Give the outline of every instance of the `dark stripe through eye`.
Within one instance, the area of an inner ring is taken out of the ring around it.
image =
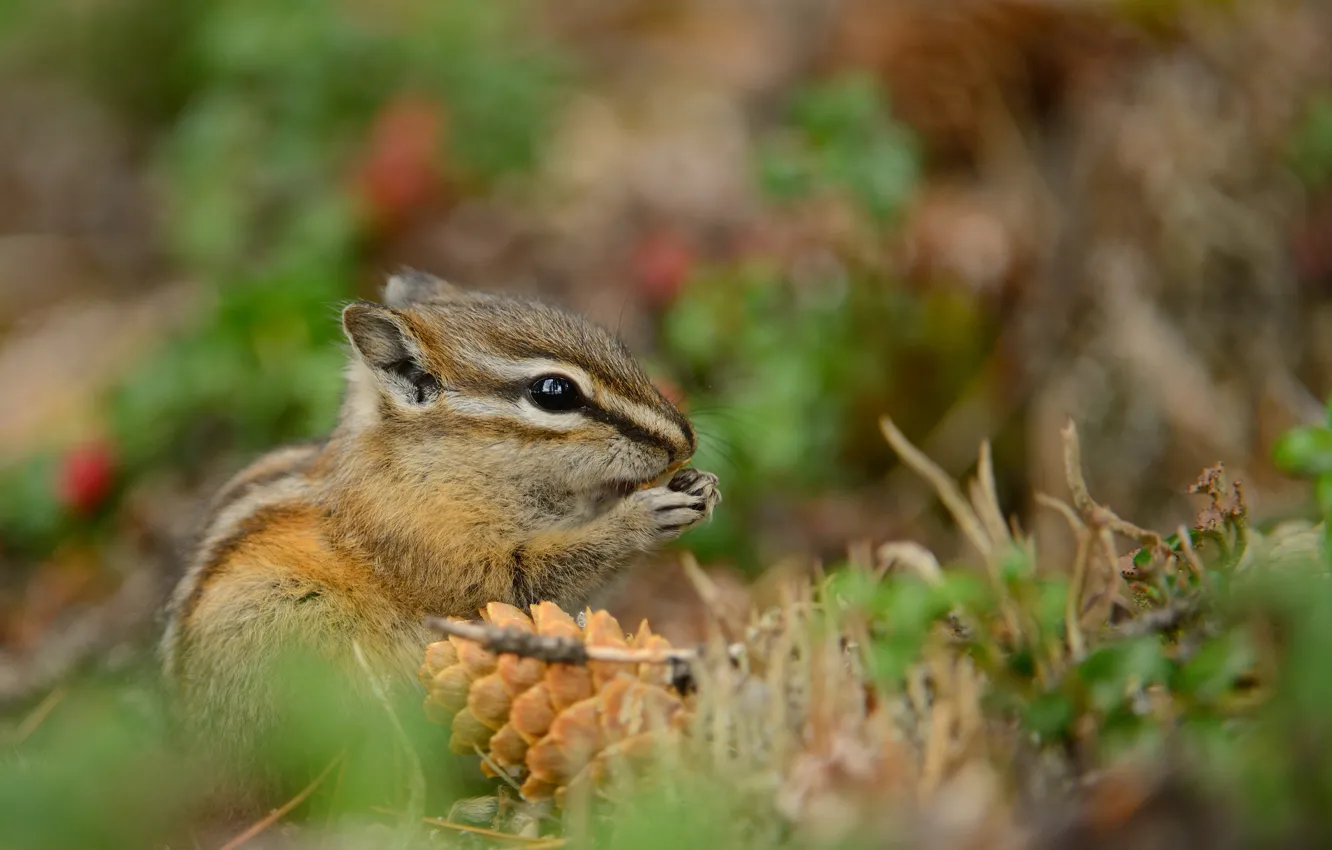
[[[638,425],[626,417],[594,406],[589,405],[584,411],[586,415],[595,420],[613,427],[630,440],[659,448],[666,452],[670,457],[674,458],[674,448],[668,440]]]
[[[642,427],[627,417],[601,408],[582,394],[576,383],[562,375],[552,374],[538,377],[526,386],[525,393],[535,406],[546,411],[559,413],[577,411],[594,420],[610,426],[632,441],[661,449],[674,459],[675,447],[669,440]]]

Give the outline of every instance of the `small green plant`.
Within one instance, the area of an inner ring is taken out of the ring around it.
[[[1327,553],[1332,554],[1332,401],[1327,407],[1327,420],[1325,425],[1297,427],[1284,434],[1273,447],[1275,465],[1286,473],[1312,480],[1316,507],[1322,518],[1327,535],[1324,543]]]
[[[1290,146],[1290,159],[1293,168],[1308,186],[1321,187],[1332,181],[1332,93],[1324,92],[1309,102],[1304,119],[1293,136]]]
[[[898,213],[917,181],[919,156],[915,140],[903,126],[895,122],[884,108],[885,96],[871,77],[860,74],[847,74],[797,92],[790,102],[788,127],[767,145],[760,158],[762,183],[771,198],[785,202],[832,190],[851,198],[875,223],[883,223]]]
[[[1124,757],[1170,751],[1186,756],[1215,793],[1241,795],[1245,825],[1259,845],[1299,829],[1327,835],[1332,774],[1305,762],[1311,747],[1325,747],[1331,733],[1326,710],[1332,686],[1318,658],[1328,645],[1332,598],[1326,579],[1332,560],[1312,544],[1322,531],[1300,522],[1277,527],[1265,535],[1250,527],[1240,489],[1226,483],[1218,466],[1189,490],[1208,499],[1191,528],[1167,537],[1132,525],[1090,499],[1076,472],[1073,505],[1045,501],[1064,512],[1078,536],[1077,560],[1065,570],[1042,572],[1035,568],[1031,543],[1005,530],[992,489],[972,484],[970,504],[945,485],[939,492],[984,563],[981,572],[962,564],[943,570],[924,549],[886,546],[874,574],[864,565],[845,565],[826,580],[824,592],[837,619],[864,636],[868,670],[886,699],[908,692],[916,676],[935,676],[941,656],[966,658],[985,682],[981,708],[998,729],[1016,729],[1076,773],[1098,770]],[[1288,436],[1281,449],[1302,459],[1294,466],[1326,476],[1332,469],[1327,433],[1300,432]],[[945,475],[911,447],[890,423],[884,428],[909,465],[937,484]],[[1132,558],[1119,558],[1112,541],[1118,535],[1137,541],[1141,547]],[[1078,457],[1075,433],[1070,430],[1068,457]],[[989,476],[983,454],[977,482]],[[1116,585],[1129,591],[1116,600]]]
[[[811,270],[763,257],[734,260],[695,270],[662,318],[663,359],[687,394],[702,437],[698,463],[723,475],[728,504],[711,524],[695,533],[689,544],[705,557],[727,557],[756,569],[761,559],[745,529],[752,512],[778,492],[791,500],[837,487],[860,486],[876,480],[893,461],[872,424],[879,411],[898,410],[912,430],[928,428],[958,396],[987,353],[994,331],[983,307],[965,294],[907,288],[879,263],[834,250]],[[900,212],[916,182],[918,153],[910,134],[892,118],[878,89],[863,76],[838,77],[795,93],[787,121],[772,140],[760,164],[760,175],[780,217],[792,206],[832,195],[847,203],[867,232],[877,232]]]

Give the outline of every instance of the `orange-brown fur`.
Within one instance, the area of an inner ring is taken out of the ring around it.
[[[640,486],[684,462],[694,450],[694,434],[686,421],[653,387],[622,347],[598,329],[545,307],[466,293],[415,272],[390,281],[387,307],[358,303],[344,311],[344,324],[353,348],[343,413],[338,428],[322,443],[277,449],[238,474],[218,493],[191,565],[173,597],[163,648],[165,670],[188,728],[243,763],[248,748],[282,713],[269,664],[277,652],[301,648],[344,674],[349,698],[369,693],[367,674],[354,653],[358,646],[369,667],[399,687],[410,687],[427,636],[422,623],[427,614],[471,616],[489,600],[525,605],[546,599],[574,607],[611,580],[630,559],[706,519],[719,497],[714,476],[685,469],[665,487]],[[587,390],[588,413],[549,412],[519,392],[530,370],[548,361]]]

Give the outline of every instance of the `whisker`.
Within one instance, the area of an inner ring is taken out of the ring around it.
[[[699,442],[712,451],[733,470],[739,470],[739,465],[736,456],[736,452],[734,444],[716,434],[699,433]]]
[[[732,423],[747,426],[752,425],[756,422],[752,416],[744,414],[733,407],[719,406],[690,408],[690,417],[694,419],[721,419]]]
[[[701,440],[707,441],[717,445],[722,445],[731,448],[735,448],[735,443],[727,436],[723,433],[711,430],[703,430],[697,432]]]
[[[621,332],[624,315],[630,297],[628,292],[626,291],[623,298],[616,325],[615,335],[619,336]]]

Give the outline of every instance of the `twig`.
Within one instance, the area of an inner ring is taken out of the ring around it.
[[[407,813],[412,819],[424,816],[426,785],[424,772],[418,755],[392,706],[384,686],[369,664],[358,641],[352,640],[353,654],[358,664],[369,681],[374,696],[386,713],[391,727],[409,766]],[[404,830],[403,843],[407,843],[409,837]]]
[[[930,713],[930,722],[925,752],[922,761],[920,784],[920,791],[927,801],[942,782],[947,764],[949,746],[951,739],[949,733],[954,717],[954,706],[950,700],[936,698],[933,702]]]
[[[1082,470],[1080,445],[1075,424],[1070,419],[1061,432],[1064,443],[1064,455],[1067,484],[1072,494],[1074,505],[1087,524],[1094,527],[1104,527],[1155,551],[1161,551],[1166,548],[1163,540],[1158,533],[1140,527],[1118,516],[1113,510],[1098,503],[1091,497]],[[1113,565],[1115,557],[1109,561]]]
[[[1035,494],[1036,503],[1055,510],[1063,515],[1075,532],[1085,527],[1078,515],[1066,502],[1039,492]]]
[[[1000,596],[1000,607],[1006,622],[1013,635],[1020,636],[1024,632],[1020,615],[1006,591],[1006,585],[997,562],[995,547],[998,543],[1010,548],[1014,543],[1007,535],[1006,527],[1001,528],[1004,537],[995,540],[986,532],[986,524],[981,521],[972,505],[967,502],[956,482],[939,466],[909,442],[888,416],[881,416],[880,422],[881,429],[886,439],[906,464],[932,485],[960,528],[982,556],[983,563],[992,584]],[[991,485],[984,482],[993,472],[983,469],[979,472],[982,482],[980,487],[983,492],[991,492]],[[980,461],[981,466],[989,466],[988,442],[982,446]],[[992,508],[997,515],[999,510],[996,504]]]
[[[336,765],[344,759],[340,754],[332,760],[321,773],[296,795],[280,807],[272,811],[262,819],[253,824],[243,832],[222,846],[219,850],[235,850],[259,835],[298,806],[316,790]]]
[[[564,839],[545,836],[526,836],[508,833],[482,827],[457,823],[445,819],[422,815],[420,819],[425,824],[467,833],[479,835],[494,839],[518,842],[533,847],[537,846],[553,848],[561,847],[566,843]],[[374,806],[370,809],[379,813],[401,818],[404,814],[382,807]]]
[[[977,477],[972,486],[972,502],[982,523],[987,529],[990,539],[996,542],[1010,539],[1010,529],[1003,516],[994,474],[990,441],[985,439],[980,446],[977,471]]]
[[[1116,633],[1122,637],[1138,637],[1154,633],[1169,631],[1179,625],[1197,610],[1197,604],[1192,600],[1181,600],[1166,607],[1147,612],[1117,628]]]
[[[692,553],[686,552],[681,555],[681,565],[682,569],[717,624],[726,623],[730,618],[723,601],[721,591],[715,582],[705,573]]]
[[[948,474],[908,441],[888,416],[882,416],[880,420],[881,432],[906,465],[931,484],[962,530],[974,546],[988,561],[992,548],[991,542],[983,526],[956,483]]]
[[[521,787],[513,777],[499,765],[495,763],[491,757],[477,745],[473,744],[473,749],[483,764],[487,767],[502,781],[521,795],[522,791]]]
[[[26,741],[47,718],[68,693],[65,685],[60,685],[44,697],[41,702],[26,715],[14,731],[11,740],[12,745],[17,746]]]
[[[1065,613],[1067,636],[1070,655],[1075,663],[1079,662],[1084,658],[1086,651],[1086,643],[1081,626],[1081,619],[1084,613],[1082,601],[1086,592],[1087,577],[1091,556],[1091,536],[1085,528],[1078,532],[1072,580],[1067,592]]]
[[[1201,579],[1205,574],[1205,569],[1193,547],[1191,535],[1186,527],[1181,524],[1178,533],[1178,537],[1185,561],[1193,572],[1195,577]]]
[[[625,663],[672,664],[687,664],[698,659],[699,651],[691,649],[646,649],[603,646],[589,646],[574,638],[543,636],[508,628],[479,623],[430,616],[426,621],[427,627],[438,632],[476,642],[491,652],[533,658],[550,663],[584,665],[590,661]]]
[[[920,578],[932,586],[941,586],[944,582],[944,575],[937,559],[931,551],[916,543],[903,541],[886,543],[877,549],[878,565],[874,573],[875,579],[881,579],[895,563],[901,563],[915,571]]]

